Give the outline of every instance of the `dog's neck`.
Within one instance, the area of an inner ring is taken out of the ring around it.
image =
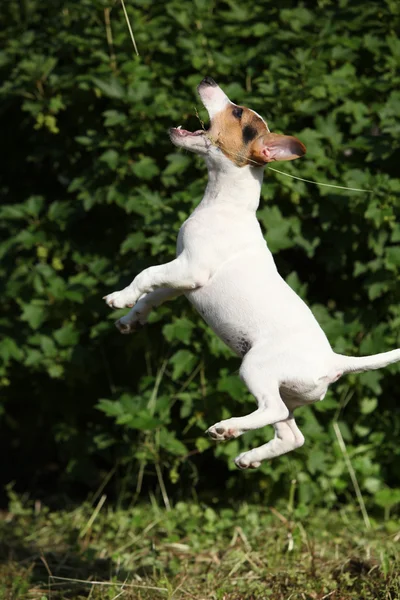
[[[264,169],[259,167],[253,167],[249,166],[239,167],[227,160],[222,162],[207,158],[206,160],[208,171],[208,182],[204,196],[198,208],[222,205],[231,206],[255,213],[258,208]]]

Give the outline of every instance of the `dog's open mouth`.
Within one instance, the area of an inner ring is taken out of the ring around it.
[[[192,132],[191,132],[182,128],[182,126],[178,126],[178,127],[171,128],[171,132],[175,134],[177,134],[182,137],[195,136],[203,135],[206,132],[203,129]]]

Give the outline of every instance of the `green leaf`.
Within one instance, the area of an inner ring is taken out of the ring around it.
[[[64,374],[64,369],[62,365],[57,364],[53,364],[48,367],[48,372],[51,378],[57,379],[61,378]]]
[[[149,181],[159,174],[159,169],[155,161],[152,157],[144,156],[131,165],[132,170],[137,177],[144,180]]]
[[[26,210],[28,214],[32,216],[37,217],[43,208],[44,204],[44,200],[43,196],[32,196],[30,197],[29,197],[25,204]]]
[[[108,166],[111,170],[115,170],[118,164],[119,160],[119,156],[118,152],[112,149],[110,149],[105,152],[99,157],[99,160],[107,164]]]
[[[38,329],[46,319],[47,313],[46,309],[43,303],[39,301],[33,301],[32,303],[24,306],[23,311],[21,315],[21,320],[28,322],[28,323],[32,329]]]
[[[218,391],[222,392],[226,392],[231,397],[238,401],[242,401],[246,397],[248,393],[247,389],[244,384],[237,375],[228,375],[224,369],[220,375],[217,386]]]
[[[290,234],[291,228],[291,223],[290,219],[284,219],[277,205],[272,207],[266,207],[258,212],[258,217],[267,229],[267,234],[266,236],[269,248],[272,253],[282,249],[289,248],[295,244],[293,238]]]
[[[111,77],[107,80],[103,80],[97,77],[93,77],[93,81],[94,83],[104,95],[110,98],[119,100],[125,98],[125,90],[123,86],[119,80],[114,77]]]
[[[375,495],[375,500],[377,504],[383,508],[391,508],[396,505],[400,503],[400,488],[394,488],[392,489],[387,487],[378,491]]]
[[[161,447],[166,450],[170,453],[177,456],[182,456],[186,455],[188,451],[185,445],[181,441],[177,439],[174,433],[162,428],[159,434],[159,442]]]
[[[180,379],[181,375],[190,373],[193,369],[198,360],[194,354],[188,350],[180,350],[171,357],[170,362],[173,366],[172,380]]]
[[[133,416],[128,414],[122,414],[116,418],[116,423],[120,425],[124,425],[130,429],[141,430],[146,431],[155,429],[163,425],[161,420],[151,416],[150,414],[144,411],[140,411],[137,415]]]
[[[107,415],[109,416],[118,417],[124,413],[123,407],[119,401],[111,401],[107,399],[100,399],[96,407]]]
[[[73,324],[70,323],[54,331],[53,335],[58,344],[62,346],[68,346],[75,345],[79,338],[79,332],[75,328]]]
[[[190,342],[194,328],[194,324],[185,317],[176,319],[171,323],[164,326],[163,331],[165,338],[170,342],[176,340],[180,341],[186,344]]]
[[[362,414],[367,415],[371,413],[376,409],[378,405],[378,401],[377,398],[363,398],[361,402],[360,409]]]
[[[144,247],[146,241],[146,237],[143,232],[139,231],[134,233],[129,234],[127,238],[122,242],[120,250],[123,255],[131,251],[136,251]]]
[[[107,127],[111,127],[117,125],[124,124],[127,120],[127,115],[118,111],[114,110],[107,110],[102,114],[105,118],[104,125]]]
[[[390,246],[386,248],[386,258],[388,266],[391,266],[400,267],[400,245],[398,246]]]
[[[189,165],[190,165],[191,161],[189,157],[182,154],[175,153],[167,156],[169,164],[163,171],[163,175],[175,175],[184,172]]]
[[[195,443],[196,447],[199,452],[203,452],[209,449],[212,445],[210,441],[205,437],[201,437],[197,438]]]
[[[22,350],[18,346],[14,339],[8,337],[4,337],[0,342],[0,355],[2,359],[6,362],[10,360],[10,359],[21,360],[24,354]]]
[[[50,358],[54,358],[58,353],[56,346],[53,340],[48,336],[42,335],[40,339],[40,344],[42,349],[45,356]]]
[[[308,456],[307,463],[308,468],[311,474],[315,474],[318,472],[325,472],[326,468],[327,458],[326,453],[321,450],[314,449],[314,451]]]

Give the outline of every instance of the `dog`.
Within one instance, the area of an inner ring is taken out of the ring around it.
[[[134,307],[115,324],[122,333],[131,333],[146,322],[150,311],[166,301],[184,294],[212,329],[241,359],[240,376],[257,402],[258,408],[249,415],[221,420],[206,431],[213,440],[229,440],[251,430],[274,425],[275,437],[265,444],[240,454],[234,462],[241,469],[258,468],[262,462],[301,447],[305,440],[294,419],[294,410],[300,406],[322,400],[331,384],[347,373],[377,369],[400,360],[400,349],[364,357],[349,357],[335,353],[308,306],[300,299],[279,274],[256,217],[265,165],[273,161],[293,160],[304,156],[306,148],[296,137],[271,133],[265,120],[253,110],[234,104],[212,78],[206,76],[198,86],[198,94],[210,117],[210,130],[187,131],[180,126],[169,129],[169,135],[174,145],[204,157],[208,170],[208,182],[203,199],[180,229],[177,241],[177,257],[169,263],[144,269],[126,288],[103,297],[111,308]]]

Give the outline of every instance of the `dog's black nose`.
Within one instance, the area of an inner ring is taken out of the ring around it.
[[[199,87],[203,85],[207,85],[215,87],[217,86],[217,83],[211,77],[207,76],[200,82]]]

